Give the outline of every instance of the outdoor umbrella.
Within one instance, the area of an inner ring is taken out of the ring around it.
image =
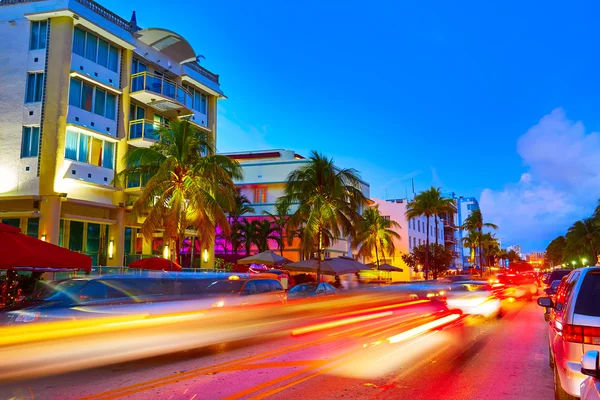
[[[79,269],[87,271],[91,271],[92,263],[92,258],[86,255],[81,254],[41,240],[22,234],[19,228],[0,223],[0,269],[7,269],[33,271],[38,272]]]
[[[358,263],[352,259],[339,257],[337,258],[327,258],[321,261],[321,273],[327,275],[341,275],[359,272],[360,269],[357,265]],[[285,268],[290,271],[307,272],[313,273],[317,271],[318,261],[317,259],[310,259],[288,264],[287,264]]]
[[[148,270],[163,271],[181,271],[182,267],[178,264],[172,261],[168,260],[164,258],[156,257],[152,257],[138,260],[131,263],[128,267],[131,268],[136,268]]]
[[[247,265],[250,264],[261,264],[270,266],[275,265],[280,265],[285,264],[291,262],[291,260],[276,254],[269,250],[260,253],[243,258],[237,261],[237,264]]]
[[[399,272],[403,272],[403,269],[401,268],[390,265],[390,264],[385,263],[380,265],[379,265],[378,269],[377,266],[373,266],[373,269],[382,271]]]

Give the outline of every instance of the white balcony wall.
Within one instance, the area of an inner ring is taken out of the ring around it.
[[[191,117],[191,121],[195,122],[196,123],[205,127],[208,127],[208,117],[207,115],[196,110],[193,110],[193,114]]]
[[[69,105],[68,108],[67,119],[67,123],[82,126],[90,130],[109,135],[113,137],[117,137],[117,124],[116,120],[112,120],[85,110]]]
[[[30,50],[28,55],[27,68],[28,72],[43,72],[45,69],[46,53],[46,49],[38,49],[36,50]]]
[[[0,64],[1,68],[0,79],[0,130],[0,196],[9,196],[35,194],[37,190],[37,159],[30,159],[22,160],[20,156],[21,148],[22,128],[24,123],[24,104],[28,62],[29,58],[29,41],[30,21],[21,17],[22,9],[16,10],[11,6],[2,7],[0,27],[0,37],[9,39],[3,40],[0,49]],[[30,105],[36,109],[35,116],[36,120],[28,123],[40,124],[40,115],[39,111],[41,103],[36,105]],[[24,171],[27,163],[30,167],[30,172]]]
[[[113,71],[81,56],[72,52],[71,59],[71,70],[89,76],[90,78],[117,89],[120,89],[120,80],[119,73]]]
[[[69,197],[88,201],[108,204],[112,204],[113,187],[112,182],[114,175],[113,170],[85,163],[65,159],[61,169],[57,174],[57,178],[55,184],[55,190],[60,193],[68,193]]]

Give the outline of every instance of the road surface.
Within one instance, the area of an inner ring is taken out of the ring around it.
[[[429,332],[394,345],[384,344],[381,338],[393,336],[395,327],[405,321],[368,321],[364,323],[294,336],[267,336],[163,356],[72,373],[0,385],[0,399],[186,399],[347,399],[451,399],[504,400],[519,399],[540,400],[553,399],[552,374],[548,366],[546,335],[542,310],[533,302],[518,302],[510,305],[503,319],[467,326],[468,335],[458,329]]]

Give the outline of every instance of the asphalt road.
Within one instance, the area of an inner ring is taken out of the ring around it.
[[[506,315],[500,320],[472,323],[465,327],[426,332],[393,345],[382,340],[396,335],[398,325],[407,324],[411,314],[294,336],[275,335],[207,347],[200,349],[66,374],[17,382],[0,386],[0,399],[186,399],[330,399],[495,399],[517,399],[540,400],[553,398],[552,373],[548,366],[546,335],[542,311],[534,302],[518,302],[509,305]]]

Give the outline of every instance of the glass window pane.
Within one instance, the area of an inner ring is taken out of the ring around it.
[[[77,161],[84,162],[88,162],[88,158],[89,136],[80,133],[79,138],[79,144],[78,148],[79,148],[77,159]]]
[[[88,111],[92,111],[93,88],[94,87],[90,85],[84,82],[83,81],[82,100],[82,104],[81,108]]]
[[[79,133],[67,130],[66,135],[65,158],[73,160],[77,159],[78,134]]]
[[[96,166],[102,166],[102,147],[103,141],[99,139],[95,138],[90,138],[91,142],[90,143],[90,154],[88,162],[89,163]]]
[[[116,96],[112,94],[108,93],[106,97],[106,108],[105,117],[114,120],[116,119]]]
[[[85,57],[90,60],[96,62],[97,44],[98,40],[96,36],[91,34],[88,31],[86,39],[86,46]]]
[[[77,54],[81,56],[84,56],[85,50],[85,31],[77,27],[74,30],[73,49],[73,53]]]
[[[25,102],[33,102],[34,100],[35,86],[35,74],[28,74],[27,83],[26,93]]]
[[[31,23],[31,27],[30,46],[30,50],[38,49],[40,23],[36,21]]]
[[[142,107],[137,107],[137,112],[136,119],[144,119],[145,117],[145,109]]]
[[[41,73],[36,74],[35,92],[35,96],[34,101],[39,103],[42,99],[43,83],[44,75],[45,74]]]
[[[108,68],[114,72],[118,72],[118,68],[119,52],[117,48],[111,45],[109,51],[109,55]]]
[[[108,65],[108,52],[109,46],[108,42],[105,41],[99,38],[98,47],[97,63],[102,66],[107,67]]]
[[[83,251],[83,233],[84,223],[77,221],[70,221],[69,249],[75,251]]]
[[[27,225],[27,235],[31,237],[38,238],[39,226],[39,218],[28,218]]]
[[[82,83],[78,79],[72,78],[71,78],[70,83],[69,100],[69,104],[76,107],[81,108],[81,91]]]
[[[28,157],[29,157],[30,140],[31,132],[31,128],[29,127],[23,127],[22,139],[21,152],[21,158]]]
[[[46,44],[47,26],[47,21],[41,21],[40,23],[39,40],[38,49],[42,49],[46,48]]]
[[[104,142],[104,151],[103,155],[102,166],[105,168],[113,169],[114,155],[114,143],[106,142]]]
[[[37,157],[38,155],[39,139],[39,134],[40,128],[38,127],[32,127],[31,130],[30,151],[30,157]]]
[[[88,223],[87,231],[86,248],[86,253],[97,253],[100,248],[100,224]]]
[[[103,116],[105,115],[106,91],[102,90],[103,89],[96,88],[95,101],[94,109],[94,113]]]
[[[20,228],[20,218],[5,218],[0,221],[4,224],[9,225],[13,227]]]

